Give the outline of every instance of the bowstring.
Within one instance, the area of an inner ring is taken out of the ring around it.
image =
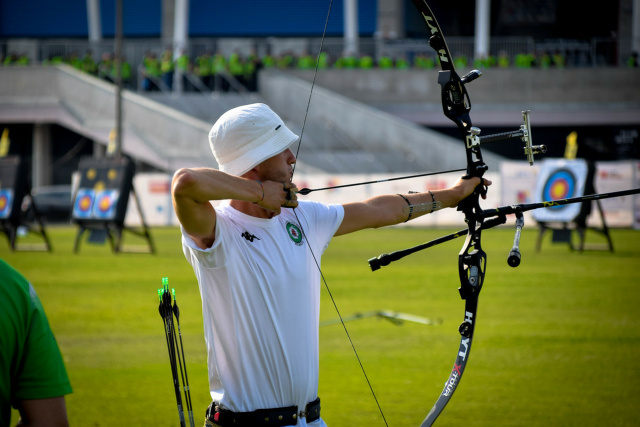
[[[303,237],[312,256],[331,301],[343,327],[345,333],[372,395],[379,411],[386,426],[388,427],[388,424],[368,376],[341,314],[320,266],[318,259],[317,259],[308,239],[306,233],[298,216],[295,207],[293,212],[300,227]],[[332,7],[333,0],[330,0],[330,2],[318,53],[316,59],[316,63],[310,91],[304,117],[297,149],[295,154],[296,160],[299,154],[303,136],[309,112],[311,100],[319,67],[320,57],[322,53],[324,42]],[[293,176],[295,172],[297,163],[294,163],[290,182],[293,182]]]
[[[308,99],[304,117],[299,140],[295,156],[297,160],[299,154],[302,140],[310,107],[310,103],[319,67],[320,57],[322,53],[324,42],[329,20],[332,7],[333,0],[330,0],[328,12],[326,18],[322,36],[318,53],[316,59],[316,63],[309,96]],[[293,175],[298,164],[294,162],[292,174],[291,181],[293,181]]]

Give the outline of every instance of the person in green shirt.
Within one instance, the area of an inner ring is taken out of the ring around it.
[[[20,425],[44,425],[52,427],[61,427],[68,426],[65,400],[64,396],[70,394],[72,390],[58,345],[52,332],[42,305],[32,285],[17,271],[0,259],[0,298],[2,305],[0,312],[0,427],[9,427],[12,406],[19,411],[21,419]]]
[[[358,68],[360,69],[364,69],[368,70],[373,68],[374,62],[373,58],[369,55],[365,54],[362,54],[359,59],[358,62]]]
[[[379,61],[378,62],[378,68],[383,69],[392,69],[394,65],[393,61],[390,57],[385,55],[385,56],[380,57]]]
[[[180,54],[176,61],[176,69],[181,74],[182,88],[184,92],[190,92],[194,90],[194,86],[189,79],[188,75],[192,70],[192,66],[191,62],[190,57],[184,48],[180,50]]]
[[[158,91],[159,89],[157,82],[161,75],[161,69],[160,62],[154,52],[148,51],[143,59],[143,90],[148,91]]]
[[[161,79],[165,86],[171,91],[173,87],[173,82],[174,70],[175,66],[173,58],[173,49],[168,48],[162,53],[160,61],[161,75]]]
[[[92,75],[98,75],[98,67],[93,57],[92,51],[88,50],[85,54],[81,60],[82,71]]]

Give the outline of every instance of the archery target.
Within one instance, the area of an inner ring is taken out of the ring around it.
[[[0,219],[5,219],[9,218],[12,210],[13,198],[13,189],[0,189]]]
[[[588,169],[585,161],[581,159],[574,160],[554,159],[546,159],[543,163],[539,174],[536,189],[536,201],[554,201],[583,196],[585,187]],[[575,204],[559,205],[533,210],[533,216],[536,221],[543,222],[571,222],[580,214],[581,203],[573,203]]]
[[[23,162],[19,156],[9,156],[0,159],[0,220],[14,222],[19,222],[22,215],[22,201],[28,193],[28,187],[27,183],[28,177],[28,172],[26,162]]]
[[[80,178],[79,189],[72,214],[72,219],[87,222],[113,221],[119,223],[124,223],[130,193],[132,189],[132,185],[135,168],[134,163],[125,157],[119,158],[102,158],[98,159],[89,157],[81,159],[79,166]]]

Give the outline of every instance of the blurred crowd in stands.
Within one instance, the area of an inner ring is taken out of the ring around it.
[[[137,68],[137,79],[133,78],[132,66],[125,57],[121,57],[121,78],[125,88],[135,90],[134,80],[138,82],[137,88],[143,91],[160,91],[169,92],[174,89],[174,73],[179,70],[181,77],[182,91],[188,92],[231,91],[257,91],[257,71],[270,68],[306,70],[321,69],[397,69],[434,69],[438,67],[436,56],[431,53],[420,53],[413,55],[411,59],[401,55],[392,57],[383,55],[376,59],[366,54],[341,56],[333,58],[325,51],[316,57],[306,53],[300,54],[286,53],[275,56],[269,55],[258,56],[254,53],[243,55],[236,52],[226,55],[208,50],[192,58],[184,50],[175,59],[172,49],[166,49],[160,55],[148,50]],[[484,58],[469,59],[463,55],[455,55],[455,67],[461,69],[509,68],[563,68],[577,65],[561,51],[549,52],[543,51],[535,53],[520,53],[511,58],[504,52]],[[91,49],[81,56],[75,53],[65,56],[52,56],[41,63],[45,65],[67,64],[77,69],[110,82],[115,82],[117,77],[114,56],[111,52],[105,52],[96,60]],[[11,53],[2,59],[3,66],[25,66],[32,62],[27,55]],[[634,52],[626,61],[625,66],[635,68],[639,67],[638,53]]]

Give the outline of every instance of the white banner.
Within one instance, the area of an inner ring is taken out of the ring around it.
[[[325,203],[345,203],[361,201],[377,195],[403,193],[414,191],[420,192],[447,188],[454,184],[464,173],[460,172],[441,175],[378,183],[346,188],[313,192],[306,196],[299,195],[299,200],[315,200]],[[485,176],[494,183],[489,189],[487,199],[480,202],[483,208],[534,202],[536,181],[540,169],[539,165],[529,166],[528,162],[514,162],[509,161],[501,163],[500,172],[488,172]],[[140,201],[146,223],[150,226],[177,226],[178,222],[172,207],[170,191],[171,175],[160,173],[139,173],[134,176],[134,187]],[[595,185],[598,192],[614,191],[640,187],[640,162],[600,162],[596,164],[597,170]],[[602,200],[607,224],[614,227],[630,227],[635,224],[640,229],[640,197],[627,196],[623,198]],[[382,181],[401,175],[304,174],[299,172],[294,181],[299,188],[309,188],[314,189],[367,181]],[[423,216],[400,226],[424,226],[428,227],[453,226],[464,228],[463,214],[454,209],[444,209],[435,213]],[[125,220],[128,226],[138,226],[142,223],[133,197],[131,195]],[[599,225],[599,215],[595,206],[588,221]],[[531,211],[525,214],[525,225],[532,225]],[[507,224],[512,224],[513,220],[509,219]]]

